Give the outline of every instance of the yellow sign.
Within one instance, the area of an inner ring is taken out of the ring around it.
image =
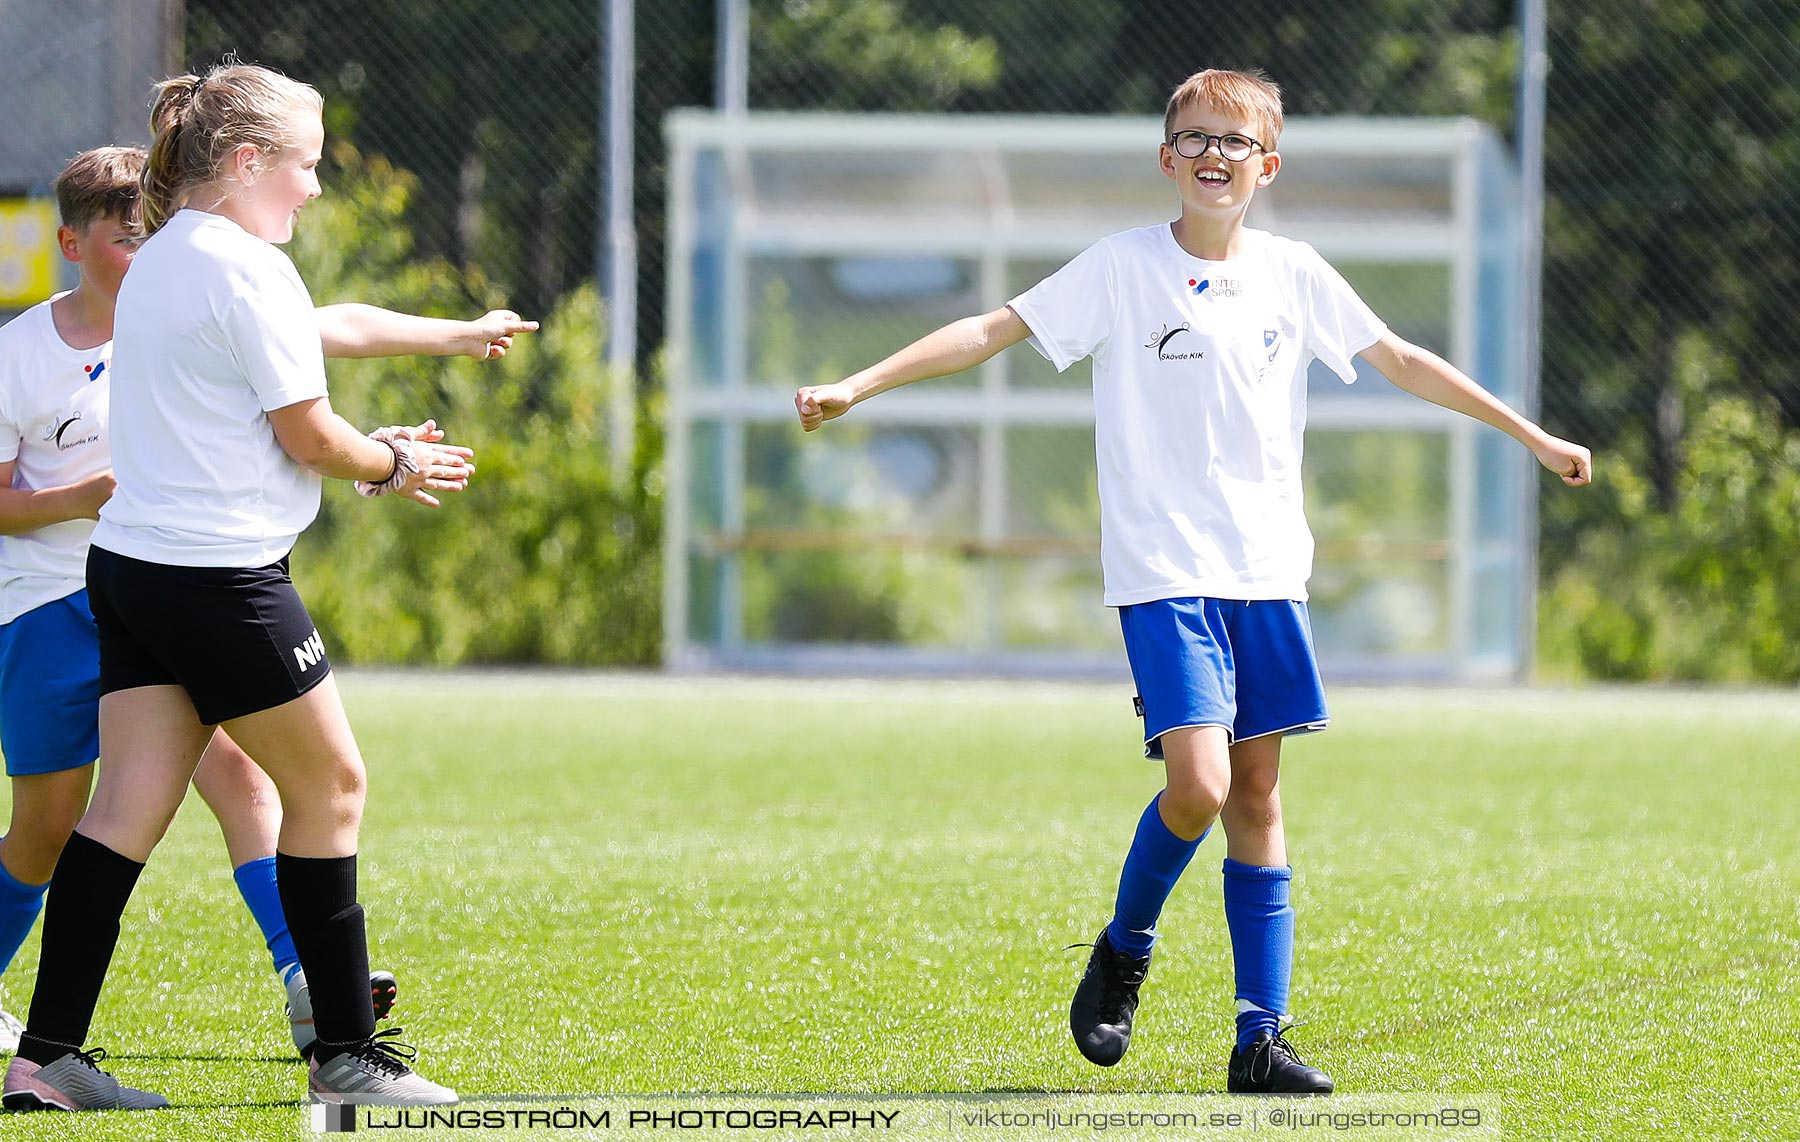
[[[56,216],[53,204],[47,200],[35,199],[0,198],[0,308],[23,308],[48,298],[55,290]]]

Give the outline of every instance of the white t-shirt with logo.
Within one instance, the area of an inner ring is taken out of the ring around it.
[[[55,329],[51,306],[60,294],[29,309],[0,329],[0,462],[13,461],[12,488],[30,491],[74,484],[109,467],[107,422],[111,341],[86,351],[70,347]],[[81,590],[85,584],[85,561],[93,520],[60,521],[23,534],[0,536],[0,623],[9,623],[26,612]]]
[[[1315,546],[1304,516],[1301,470],[1308,365],[1316,357],[1347,383],[1355,381],[1353,357],[1383,337],[1387,328],[1310,245],[1247,229],[1239,257],[1207,262],[1185,252],[1164,224],[1109,235],[1009,304],[1032,331],[1031,344],[1060,370],[1092,355],[1105,605],[1118,606],[1191,595],[1240,600],[1305,599]]]
[[[276,440],[267,412],[327,394],[321,339],[311,296],[285,253],[217,214],[182,209],[140,247],[122,284],[115,319],[113,462],[118,488],[102,511],[91,541],[106,550],[151,562],[198,567],[252,567],[282,559],[319,510],[321,480],[289,457]]]

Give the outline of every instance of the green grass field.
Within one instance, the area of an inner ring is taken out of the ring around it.
[[[1110,1071],[1086,1065],[1067,1038],[1066,1004],[1089,941],[1107,917],[1119,862],[1160,770],[1138,758],[1128,690],[1121,686],[808,682],[349,673],[343,682],[372,773],[361,869],[375,963],[401,975],[401,1022],[427,1073],[487,1107],[575,1105],[614,1111],[603,1137],[627,1137],[626,1108],[857,1107],[860,1092],[900,1115],[886,1136],[1031,1138],[1079,1131],[970,1125],[964,1110],[1240,1110],[1278,1104],[1221,1097],[1233,997],[1217,875],[1223,838],[1210,839],[1171,901],[1131,1055]],[[1800,697],[1790,693],[1336,691],[1331,732],[1289,744],[1284,787],[1299,920],[1295,1042],[1347,1092],[1307,1109],[1484,1107],[1480,1130],[1287,1129],[1293,1137],[1800,1138],[1800,795]],[[123,1080],[167,1092],[177,1108],[156,1115],[6,1116],[0,1139],[309,1138],[275,982],[204,806],[192,798],[140,884],[92,1036]],[[35,937],[3,984],[9,1009],[22,1010],[37,964]],[[1179,1137],[1246,1137],[1237,1127]]]

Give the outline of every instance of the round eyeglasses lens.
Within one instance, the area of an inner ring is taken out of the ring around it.
[[[1219,149],[1222,156],[1231,161],[1241,161],[1248,158],[1253,150],[1254,144],[1250,139],[1240,135],[1229,135],[1220,140]]]

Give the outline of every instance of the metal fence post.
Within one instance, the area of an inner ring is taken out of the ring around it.
[[[611,384],[608,407],[613,480],[622,482],[630,473],[635,441],[635,394],[637,250],[633,201],[634,29],[634,0],[602,0],[604,61],[600,109],[605,141],[601,171],[603,234],[598,277],[606,304],[609,327],[607,353]]]

